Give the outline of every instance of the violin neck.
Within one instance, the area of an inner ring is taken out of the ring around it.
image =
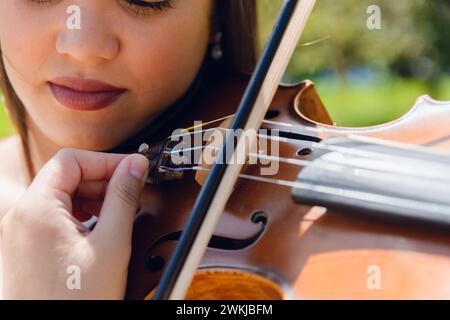
[[[355,213],[389,222],[424,225],[432,224],[441,227],[450,228],[450,191],[448,187],[450,180],[450,156],[403,149],[390,146],[357,141],[344,138],[325,139],[321,143],[332,147],[327,150],[316,150],[310,157],[312,164],[302,169],[296,180],[297,185],[292,189],[292,196],[297,203],[320,206],[331,208],[331,212]]]

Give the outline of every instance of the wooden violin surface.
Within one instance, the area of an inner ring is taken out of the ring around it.
[[[450,299],[450,234],[425,228],[413,228],[364,219],[359,219],[324,208],[297,204],[292,199],[290,188],[251,180],[239,179],[206,252],[188,295],[188,299],[275,299]],[[150,297],[159,280],[179,238],[200,188],[195,181],[193,172],[187,172],[183,180],[171,181],[155,186],[147,186],[141,198],[141,207],[136,219],[133,240],[133,253],[129,268],[127,299],[141,299]],[[366,128],[341,128],[333,125],[311,82],[304,82],[293,86],[280,86],[268,114],[270,121],[267,128],[284,130],[280,122],[304,127],[332,129],[347,134],[361,135],[450,151],[450,104],[435,102],[426,97],[420,98],[414,108],[402,118],[383,125]],[[192,100],[190,117],[183,120],[187,127],[195,120],[210,121],[232,114],[238,104],[247,83],[248,77],[239,76],[216,84],[208,84],[206,93]],[[271,178],[294,181],[302,167],[279,162],[279,172]],[[299,155],[299,145],[280,142],[280,157],[308,160],[309,155]],[[331,137],[331,133],[310,131],[311,139]],[[256,174],[258,166],[247,166],[245,174]]]

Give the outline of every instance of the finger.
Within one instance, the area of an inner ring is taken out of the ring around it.
[[[112,154],[73,149],[61,149],[40,171],[33,182],[33,185],[39,185],[39,187],[50,188],[58,190],[70,194],[76,190],[81,181],[98,180],[109,180],[117,166],[127,155],[119,154]]]
[[[71,203],[71,196],[76,190],[82,181],[95,180],[109,180],[120,161],[126,157],[126,155],[118,154],[111,154],[72,149],[62,149],[40,170],[30,187],[33,192],[46,194],[49,193],[52,198],[60,201],[69,212],[72,208]]]
[[[106,194],[97,224],[91,236],[97,241],[103,241],[107,245],[112,242],[125,245],[131,243],[131,237],[133,224],[136,213],[139,206],[140,195],[144,185],[147,175],[149,163],[148,159],[137,153],[126,158],[119,164],[110,181],[107,188]]]
[[[77,196],[84,199],[92,199],[90,200],[104,199],[106,192],[107,186],[109,182],[108,180],[100,180],[98,181],[82,181],[79,186],[76,193]]]

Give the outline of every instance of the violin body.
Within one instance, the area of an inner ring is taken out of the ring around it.
[[[357,218],[333,209],[294,203],[289,187],[239,179],[222,215],[186,298],[193,299],[450,299],[450,234],[440,230],[432,230]],[[164,182],[159,185],[147,185],[141,197],[141,206],[136,218],[133,239],[133,250],[130,264],[126,298],[131,299],[151,298],[181,234],[201,187],[195,180],[195,172],[187,172],[182,180]],[[272,122],[265,127],[277,130],[279,122],[310,128],[331,128],[344,133],[362,135],[450,151],[450,103],[438,103],[426,97],[420,98],[414,108],[401,118],[383,125],[366,128],[342,128],[334,126],[311,82],[303,82],[296,85],[280,86],[267,115]],[[224,79],[207,83],[199,95],[195,96],[189,106],[192,110],[186,118],[180,119],[179,127],[190,127],[194,120],[210,121],[232,114],[238,105],[248,82],[248,76],[234,75]],[[300,154],[298,145],[280,142],[280,157],[308,160],[311,154]],[[280,162],[278,174],[272,178],[294,181],[303,168]],[[331,134],[317,131],[305,139],[327,139]],[[250,175],[258,170],[258,166],[247,165],[243,172]]]

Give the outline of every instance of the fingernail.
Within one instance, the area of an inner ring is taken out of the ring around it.
[[[131,162],[129,170],[131,175],[138,179],[138,180],[143,181],[146,179],[149,164],[148,159],[141,155],[136,155],[138,156],[134,156]]]

